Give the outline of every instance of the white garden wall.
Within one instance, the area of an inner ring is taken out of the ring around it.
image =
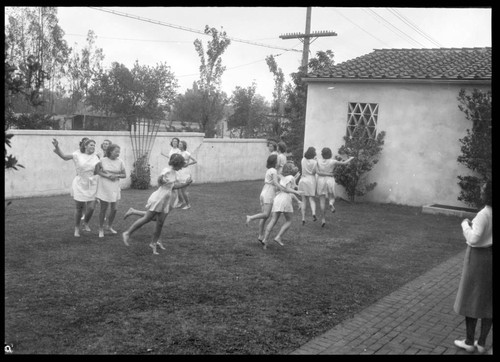
[[[53,152],[52,138],[57,138],[62,152],[69,154],[78,149],[79,141],[84,137],[88,137],[96,141],[97,149],[105,138],[121,146],[121,158],[126,166],[127,178],[120,181],[123,189],[130,187],[130,174],[133,168],[134,156],[129,132],[119,131],[105,131],[8,130],[14,136],[11,140],[11,147],[7,151],[18,159],[24,168],[5,171],[5,199],[69,194],[71,183],[75,175],[75,169],[72,161],[64,161]],[[159,132],[154,143],[149,162],[152,167],[151,182],[155,187],[157,177],[163,168],[167,166],[167,159],[161,155],[161,150],[169,152],[171,138],[176,137],[187,142],[189,151],[198,163],[190,167],[194,182],[203,183],[254,180],[263,179],[266,169],[266,162],[269,152],[264,139],[205,139],[203,133],[181,133]]]

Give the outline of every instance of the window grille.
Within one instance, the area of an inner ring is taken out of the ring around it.
[[[371,139],[375,139],[379,105],[375,103],[348,103],[347,135],[351,140],[354,136],[356,128],[362,132],[358,137],[364,138],[366,137]]]

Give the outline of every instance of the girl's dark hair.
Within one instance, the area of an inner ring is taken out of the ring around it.
[[[282,175],[285,176],[294,175],[298,172],[298,168],[295,166],[293,162],[287,162],[283,167],[282,171]]]
[[[304,158],[309,159],[313,159],[316,155],[316,151],[314,147],[309,147],[305,153],[304,154]]]
[[[277,151],[277,148],[278,146],[276,142],[271,140],[272,141],[268,141],[268,146],[271,145],[272,145],[274,151]]]
[[[105,155],[105,156],[109,158],[109,157],[113,151],[114,149],[119,148],[120,148],[120,146],[116,144],[110,144],[106,150]]]
[[[484,187],[484,189],[482,195],[482,200],[485,205],[492,206],[492,185],[491,180],[487,179],[483,187]]]
[[[187,142],[183,140],[178,143],[181,144],[182,144],[185,152],[187,149]]]
[[[321,154],[323,159],[330,159],[332,156],[332,152],[330,148],[326,147],[322,149]]]
[[[285,143],[281,141],[281,142],[278,143],[278,149],[281,153],[285,153],[287,149],[287,147]]]
[[[95,144],[95,141],[91,139],[84,137],[80,142],[79,146],[81,153],[85,153],[85,148],[90,142],[94,142]]]
[[[169,165],[174,167],[175,168],[181,168],[184,166],[185,162],[185,160],[183,156],[179,154],[174,154],[170,157],[169,164]]]
[[[177,141],[179,145],[180,141],[179,138],[176,137],[172,138],[172,139],[170,143],[170,144],[173,148],[173,141],[176,140],[177,140]]]
[[[266,167],[269,169],[270,168],[276,168],[277,160],[277,155],[275,154],[268,156]]]

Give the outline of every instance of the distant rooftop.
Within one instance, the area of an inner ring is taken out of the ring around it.
[[[381,79],[431,79],[454,80],[491,80],[492,74],[492,48],[487,46],[482,48],[446,48],[424,49],[376,49],[371,53],[340,63],[324,71],[308,73],[307,78]]]

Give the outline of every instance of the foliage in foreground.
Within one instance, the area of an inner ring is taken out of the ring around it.
[[[492,98],[491,91],[485,92],[475,89],[469,94],[463,89],[459,93],[458,97],[460,110],[465,113],[466,119],[472,122],[472,129],[467,129],[467,133],[465,137],[458,140],[462,143],[461,150],[462,154],[458,157],[457,161],[464,165],[474,173],[473,175],[458,176],[461,192],[457,199],[477,208],[482,206],[480,195],[480,189],[481,185],[486,179],[491,178],[492,166],[492,159],[491,106]]]
[[[374,139],[364,136],[365,133],[362,126],[357,126],[353,133],[353,137],[344,136],[345,144],[339,148],[338,154],[345,155],[349,158],[351,156],[355,158],[347,164],[343,165],[337,165],[334,171],[334,175],[336,182],[344,187],[349,198],[349,200],[354,202],[356,196],[362,196],[376,187],[377,182],[368,183],[368,173],[378,162],[384,143],[385,131],[379,131]],[[338,161],[343,159],[338,156],[334,156]]]

